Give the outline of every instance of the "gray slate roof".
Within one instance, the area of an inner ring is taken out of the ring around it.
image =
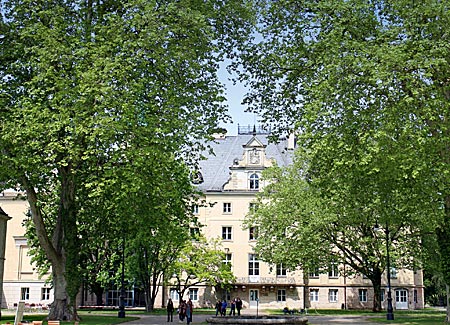
[[[241,160],[244,152],[243,145],[247,144],[252,139],[253,135],[243,134],[235,136],[227,136],[224,138],[216,140],[210,144],[215,154],[204,154],[208,158],[200,162],[200,171],[202,174],[204,183],[198,184],[198,189],[202,191],[222,191],[224,185],[230,177],[230,168],[233,164],[234,158]],[[281,140],[278,144],[269,143],[267,135],[256,135],[257,139],[266,146],[266,158],[274,158],[277,162],[278,166],[285,166],[292,163],[293,150],[287,150],[287,140]]]

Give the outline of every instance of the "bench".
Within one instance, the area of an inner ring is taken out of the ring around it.
[[[35,325],[41,325],[44,323],[41,321],[33,321],[32,324]]]
[[[60,325],[60,321],[58,320],[49,320],[48,323],[48,325]]]

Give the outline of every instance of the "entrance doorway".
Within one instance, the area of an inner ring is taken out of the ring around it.
[[[408,309],[408,291],[405,289],[399,289],[395,291],[395,305],[396,309]]]
[[[250,289],[249,292],[249,307],[252,308],[256,308],[258,303],[259,297],[259,290],[255,289]]]

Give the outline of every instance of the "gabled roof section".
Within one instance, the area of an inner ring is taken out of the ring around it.
[[[288,140],[282,139],[277,143],[269,143],[267,135],[240,134],[236,136],[226,136],[210,143],[209,142],[214,154],[204,153],[206,159],[199,162],[199,170],[203,177],[203,183],[198,184],[198,189],[205,192],[222,192],[224,184],[228,182],[231,172],[230,168],[234,166],[237,162],[241,161],[245,151],[251,148],[258,148],[265,151],[265,156],[269,159],[273,159],[278,166],[286,166],[292,163],[293,151],[288,149]]]

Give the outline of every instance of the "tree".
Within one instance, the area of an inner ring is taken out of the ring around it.
[[[220,248],[220,243],[216,240],[206,240],[201,234],[196,240],[187,242],[183,247],[181,254],[171,270],[172,277],[169,281],[176,289],[181,302],[187,290],[193,286],[201,284],[207,284],[213,286],[219,286],[225,289],[230,287],[236,279],[231,270],[230,265],[223,262],[225,257],[224,253]]]
[[[266,171],[264,177],[272,181],[258,197],[258,209],[246,217],[246,226],[258,225],[259,235],[255,250],[263,260],[275,264],[282,264],[293,271],[300,266],[306,275],[312,270],[329,270],[331,266],[340,267],[341,275],[360,274],[371,280],[374,290],[373,311],[381,311],[381,285],[382,275],[386,268],[386,245],[389,245],[391,263],[397,268],[407,268],[416,269],[420,267],[423,253],[420,245],[425,229],[434,229],[432,224],[425,224],[421,215],[413,211],[399,210],[389,202],[381,202],[380,197],[370,198],[371,192],[377,192],[370,177],[365,177],[364,182],[360,182],[358,188],[351,188],[342,183],[333,183],[328,186],[316,186],[315,181],[330,180],[326,174],[322,179],[318,175],[313,177],[305,158],[299,149],[292,165],[283,169],[276,167]],[[387,243],[384,231],[389,231],[389,238]],[[386,220],[388,210],[391,218]],[[295,250],[296,254],[285,254]],[[351,191],[356,191],[361,194],[356,195]],[[383,230],[379,232],[376,225]],[[384,222],[388,222],[388,229]]]
[[[299,135],[298,143],[307,154],[311,182],[330,203],[343,204],[344,193],[349,201],[361,208],[376,206],[380,224],[403,225],[405,216],[413,213],[423,220],[418,224],[434,227],[440,244],[441,263],[447,283],[450,270],[448,262],[449,246],[450,194],[448,189],[449,179],[449,152],[450,132],[449,115],[450,83],[447,76],[450,70],[447,27],[450,21],[449,3],[441,1],[418,2],[385,0],[367,1],[261,1],[261,19],[257,27],[262,39],[242,48],[241,63],[244,67],[240,79],[249,83],[251,91],[245,99],[251,110],[263,116],[263,121],[275,124],[272,128],[278,134],[295,130]],[[372,187],[364,186],[367,179]],[[349,213],[348,204],[344,211]]]
[[[0,119],[1,180],[7,181],[6,186],[19,184],[26,191],[37,238],[51,265],[55,300],[50,311],[49,319],[72,320],[77,318],[75,298],[80,286],[80,260],[79,211],[84,207],[83,192],[102,192],[104,188],[119,183],[120,170],[140,155],[145,157],[157,149],[175,153],[178,159],[193,157],[203,138],[213,133],[219,122],[227,119],[222,94],[222,86],[216,78],[217,63],[235,40],[245,36],[248,13],[246,4],[239,1],[193,1],[185,2],[169,1],[162,3],[137,0],[117,2],[55,0],[38,3],[28,0],[2,2],[1,18]]]

